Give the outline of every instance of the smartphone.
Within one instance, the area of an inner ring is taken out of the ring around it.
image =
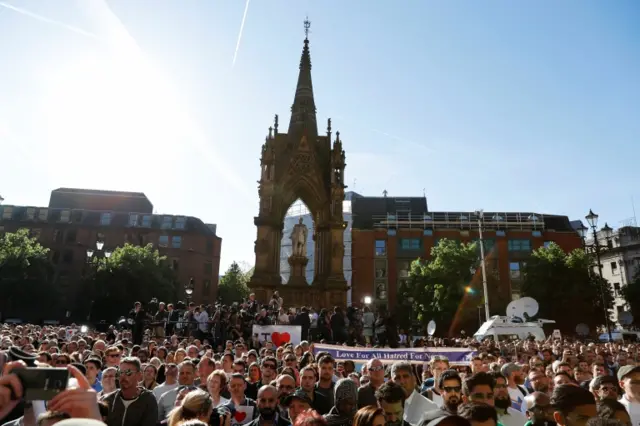
[[[21,369],[14,369],[11,373],[17,375],[21,382],[23,387],[23,399],[27,401],[49,401],[59,393],[66,389],[69,379],[69,374],[67,368],[25,368]]]

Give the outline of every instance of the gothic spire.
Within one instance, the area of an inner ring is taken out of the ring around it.
[[[311,73],[311,62],[309,48],[308,34],[310,26],[310,23],[307,18],[304,22],[305,34],[304,44],[299,67],[299,75],[293,104],[291,108],[291,117],[288,134],[292,135],[296,133],[301,136],[305,135],[312,141],[318,134],[316,116],[316,108],[314,100]]]

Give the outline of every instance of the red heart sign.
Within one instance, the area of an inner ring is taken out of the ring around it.
[[[282,333],[276,332],[275,332],[271,334],[271,340],[274,345],[279,346],[280,346],[289,342],[290,342],[291,337],[289,333],[287,332]]]
[[[242,411],[236,411],[234,414],[234,418],[237,422],[241,423],[240,422],[244,421],[247,415],[247,413]]]

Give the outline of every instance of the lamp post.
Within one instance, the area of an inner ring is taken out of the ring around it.
[[[187,300],[187,304],[189,304],[191,300],[194,289],[194,279],[190,278],[188,283],[186,283],[184,289],[185,289],[185,293]]]
[[[89,248],[86,249],[87,260],[89,261],[93,258],[99,259],[103,257],[107,259],[111,256],[112,252],[109,250],[104,250],[104,241],[100,240],[96,240],[95,249]],[[95,301],[93,299],[90,304],[90,308],[87,317],[87,321],[90,321],[93,307]]]
[[[599,216],[590,209],[589,213],[585,218],[592,231],[594,243],[587,245],[586,240],[589,228],[582,225],[577,230],[583,241],[583,245],[586,253],[588,247],[595,253],[600,282],[600,290],[603,307],[606,328],[608,333],[609,341],[612,341],[612,333],[609,321],[608,309],[607,308],[604,287],[604,283],[601,260],[601,251],[607,251],[600,244],[598,237],[597,225]],[[605,225],[600,231],[605,238],[608,244],[612,235],[613,230],[606,222]]]

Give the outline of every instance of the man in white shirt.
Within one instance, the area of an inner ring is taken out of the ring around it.
[[[172,363],[165,366],[165,382],[159,385],[152,391],[157,401],[159,401],[161,396],[165,393],[177,388],[179,386],[177,382],[178,368],[175,364]]]
[[[416,390],[416,378],[413,372],[412,366],[409,362],[401,361],[393,364],[391,368],[391,380],[403,387],[406,397],[405,402],[403,420],[414,426],[418,425],[425,412],[439,408],[435,403],[420,395]]]
[[[512,402],[507,387],[507,381],[503,374],[495,372],[489,373],[495,379],[494,392],[494,402],[498,417],[499,422],[504,426],[523,426],[527,421],[525,415],[521,412],[512,408]]]
[[[514,363],[506,363],[501,368],[501,372],[507,381],[507,390],[511,400],[511,407],[518,411],[523,412],[527,410],[522,411],[524,399],[528,394],[527,390],[523,387],[524,382],[524,378],[521,365]]]
[[[633,426],[640,426],[640,366],[634,366],[628,365],[620,368],[618,372],[618,378],[620,387],[624,390],[624,394],[620,400],[620,403],[624,405],[630,417]]]

